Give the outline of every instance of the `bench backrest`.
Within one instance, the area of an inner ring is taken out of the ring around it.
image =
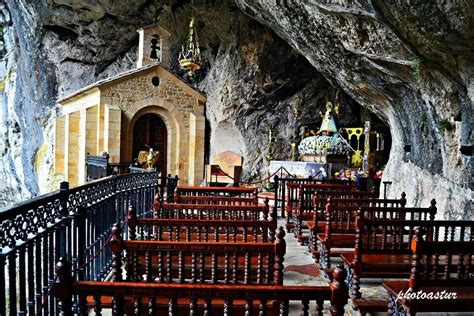
[[[258,188],[225,187],[205,187],[183,186],[177,186],[175,190],[175,196],[179,201],[179,196],[185,195],[198,196],[210,196],[233,197],[241,197],[254,198],[258,196]]]
[[[283,283],[283,263],[286,250],[286,244],[284,239],[285,233],[282,228],[277,230],[275,242],[250,243],[240,242],[233,243],[219,242],[154,241],[132,240],[127,241],[122,239],[120,226],[115,224],[112,230],[112,237],[110,243],[113,264],[112,275],[112,280],[121,280],[122,272],[122,256],[126,253],[126,279],[130,281],[139,281],[144,273],[146,282],[163,282],[194,283],[198,282],[254,284],[273,284],[277,285]],[[254,269],[251,262],[255,264]]]
[[[227,205],[258,205],[258,197],[229,197],[223,196],[225,197],[215,196],[203,196],[181,195],[176,195],[174,199],[174,203],[187,204],[204,204]]]
[[[284,202],[286,205],[287,210],[291,210],[293,208],[297,207],[299,199],[300,186],[303,184],[323,184],[322,180],[317,180],[310,178],[297,179],[295,178],[296,179],[287,180],[286,184],[286,188],[281,189],[284,190],[286,189],[286,204],[284,200]]]
[[[282,212],[282,216],[286,216],[285,215],[287,205],[291,208],[292,206],[296,206],[298,202],[299,196],[299,184],[320,184],[325,183],[344,184],[342,180],[336,179],[317,179],[310,177],[306,178],[286,177],[280,178],[276,174],[274,178],[275,184],[275,207],[281,207]]]
[[[356,185],[350,184],[347,185],[343,184],[304,184],[300,186],[298,200],[298,205],[297,205],[299,213],[306,211],[313,211],[313,197],[317,192],[319,197],[325,199],[332,195],[335,197],[352,197],[356,196],[350,193],[356,192],[357,188]],[[372,192],[366,192],[358,194],[361,196],[368,197],[375,197]]]
[[[371,253],[388,254],[411,254],[412,231],[418,226],[426,232],[427,240],[432,241],[460,241],[467,240],[467,235],[471,234],[471,230],[474,225],[473,221],[434,221],[434,216],[430,219],[413,220],[409,219],[365,219],[360,211],[356,223],[356,248],[355,254]],[[432,207],[436,202],[432,201]]]
[[[425,208],[415,207],[407,207],[379,206],[362,206],[361,208],[364,214],[368,213],[372,214],[373,218],[389,218],[407,220],[434,220],[437,212],[436,201],[432,200],[430,206]]]
[[[428,212],[433,212],[432,208],[424,208],[408,209],[404,207],[404,194],[400,200],[393,199],[336,199],[328,198],[325,207],[325,233],[327,237],[334,233],[355,233],[357,216],[360,209],[365,218],[372,219],[411,219],[410,216],[417,214],[422,216]],[[314,226],[317,230],[319,218],[316,211],[313,218],[315,224]],[[433,205],[435,214],[437,208]],[[409,213],[409,218],[406,218]]]
[[[445,221],[439,221],[445,223],[436,223],[438,228],[444,227],[445,232],[438,236],[442,241],[435,240],[430,241],[434,236],[420,227],[415,228],[414,234],[411,243],[411,249],[413,253],[413,259],[409,287],[415,290],[423,286],[433,286],[444,288],[447,286],[474,286],[474,221],[464,222],[460,225]]]
[[[268,203],[262,206],[248,205],[239,206],[235,205],[218,205],[196,204],[158,203],[154,203],[155,218],[196,219],[218,220],[222,220],[226,219],[231,220],[268,220],[269,212],[270,212]]]
[[[332,280],[329,285],[315,286],[249,285],[183,284],[131,282],[112,282],[74,281],[71,271],[71,264],[62,258],[56,265],[56,276],[52,292],[59,302],[58,307],[58,313],[62,315],[72,315],[74,307],[78,307],[82,312],[87,310],[86,302],[83,298],[90,296],[94,298],[93,308],[96,313],[101,313],[103,297],[112,297],[112,309],[115,315],[134,314],[133,309],[149,312],[147,315],[163,314],[178,315],[178,299],[185,300],[188,306],[190,315],[201,314],[207,315],[222,314],[222,302],[224,309],[224,315],[232,314],[235,300],[246,301],[245,310],[246,315],[251,315],[260,310],[260,314],[271,315],[288,315],[290,301],[299,301],[301,306],[299,310],[308,311],[310,301],[317,303],[317,314],[322,314],[324,300],[329,300],[331,305],[330,310],[332,316],[343,316],[348,297],[347,293],[348,289],[344,280],[347,274],[342,267],[335,268],[332,274]],[[267,310],[267,303],[272,303],[273,310]],[[125,304],[126,298],[131,298],[132,304]],[[167,304],[159,306],[158,301],[163,302],[164,299]],[[254,306],[259,303],[259,307]]]
[[[313,199],[312,203],[313,207],[313,211],[325,210],[329,199],[331,199],[333,205],[361,206],[402,207],[406,206],[406,195],[403,191],[400,199],[378,199],[375,195],[375,189],[370,191],[354,191],[344,192],[322,191],[318,191],[313,194]]]
[[[130,206],[128,214],[127,221],[129,232],[129,237],[131,240],[142,239],[140,240],[177,241],[183,240],[190,241],[212,241],[217,242],[222,241],[229,242],[246,241],[257,242],[273,242],[275,238],[275,233],[277,225],[277,221],[276,216],[271,215],[268,220],[210,220],[188,219],[137,218],[136,212],[133,206]]]

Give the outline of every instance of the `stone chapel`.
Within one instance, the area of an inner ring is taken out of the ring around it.
[[[59,110],[55,128],[55,174],[74,186],[84,184],[86,175],[86,155],[98,155],[104,151],[108,153],[110,163],[131,163],[137,157],[139,152],[150,147],[160,152],[156,168],[164,174],[178,175],[182,184],[199,185],[204,177],[205,115],[206,96],[170,71],[169,32],[155,24],[140,29],[137,68],[94,83],[59,100]],[[157,42],[157,59],[152,59],[152,46]]]

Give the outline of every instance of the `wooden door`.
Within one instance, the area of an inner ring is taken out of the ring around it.
[[[133,159],[137,158],[139,151],[148,151],[149,147],[159,151],[158,161],[154,165],[157,171],[161,171],[162,175],[166,175],[167,169],[166,170],[167,156],[167,129],[165,123],[158,115],[152,114],[146,114],[142,116],[135,122],[133,130]]]

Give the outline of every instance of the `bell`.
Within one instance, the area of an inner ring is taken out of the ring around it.
[[[158,44],[158,40],[155,38],[154,37],[151,41],[151,48],[150,59],[158,59],[158,55],[157,51],[159,48],[157,44]]]

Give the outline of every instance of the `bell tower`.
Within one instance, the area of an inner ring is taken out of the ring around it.
[[[137,69],[151,63],[160,62],[164,67],[169,68],[170,66],[170,44],[169,40],[170,34],[166,29],[157,24],[154,24],[140,28],[137,32],[139,33],[139,43],[138,52]]]

